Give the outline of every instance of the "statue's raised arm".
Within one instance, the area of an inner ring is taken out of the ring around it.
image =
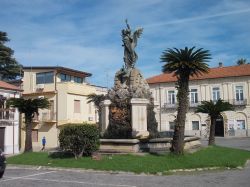
[[[127,19],[125,20],[127,28],[122,30],[122,38],[124,50],[124,56],[125,68],[128,70],[134,67],[135,64],[138,58],[137,54],[136,54],[135,50],[134,50],[137,45],[137,41],[140,36],[142,33],[143,29],[141,28],[137,29],[132,35],[131,30],[131,29],[128,23]]]

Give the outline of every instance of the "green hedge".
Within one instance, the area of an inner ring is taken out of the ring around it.
[[[89,124],[86,123],[82,124],[66,124],[61,130],[59,136],[60,148],[65,151],[69,151],[73,153],[76,159],[77,158],[84,156],[83,155],[87,156],[91,155],[94,151],[98,150],[100,144],[99,137],[99,132],[97,127],[92,124]]]

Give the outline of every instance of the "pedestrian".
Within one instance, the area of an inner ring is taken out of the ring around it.
[[[42,146],[43,146],[41,150],[42,151],[46,150],[45,149],[46,141],[45,135],[42,139]]]

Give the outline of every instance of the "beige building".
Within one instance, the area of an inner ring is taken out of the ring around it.
[[[33,123],[32,137],[34,150],[37,150],[41,148],[41,140],[45,135],[46,139],[46,148],[58,147],[58,137],[61,126],[68,123],[83,123],[81,122],[95,123],[99,120],[96,109],[93,103],[87,103],[87,95],[92,93],[101,94],[106,94],[107,90],[103,87],[94,86],[87,83],[86,78],[92,74],[59,66],[51,67],[24,67],[23,88],[23,98],[34,98],[45,97],[49,99],[50,105],[50,109],[40,110],[39,115],[34,118]],[[24,147],[24,128],[22,134],[22,147]]]
[[[189,84],[190,91],[189,95],[190,105],[186,118],[185,135],[193,135],[203,137],[208,137],[209,127],[208,129],[209,120],[208,115],[200,113],[195,113],[196,107],[204,100],[208,101],[211,100],[215,101],[220,98],[233,104],[235,108],[235,111],[229,111],[223,112],[222,116],[216,121],[216,136],[235,137],[233,136],[240,137],[250,136],[250,64],[245,65],[224,67],[211,68],[208,74],[204,74],[197,77],[190,77],[190,86]],[[147,79],[154,97],[157,110],[156,116],[158,121],[159,131],[166,131],[171,134],[174,129],[174,120],[176,119],[177,111],[177,102],[176,97],[177,91],[175,87],[176,79],[172,74],[161,74]]]

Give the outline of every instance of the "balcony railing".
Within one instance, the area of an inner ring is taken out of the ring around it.
[[[247,105],[247,99],[239,100],[234,99],[228,102],[236,106],[243,106]]]
[[[178,104],[179,103],[173,103],[175,104],[171,103],[164,103],[163,108],[164,109],[166,109],[177,108]],[[196,102],[198,103],[189,103],[189,108],[195,108],[202,103],[200,102]]]
[[[189,103],[189,108],[194,108],[198,107],[199,104],[200,106],[201,102],[197,102],[195,103]]]
[[[55,122],[56,120],[56,113],[54,112],[43,112],[38,115],[36,113],[33,118],[33,122],[35,123],[42,122]]]
[[[56,121],[56,113],[54,112],[43,112],[42,115],[42,121],[47,122],[52,122]]]
[[[0,125],[12,125],[15,119],[15,113],[13,109],[0,109]]]
[[[0,109],[0,120],[14,120],[15,114],[15,113],[13,109]]]
[[[239,100],[234,99],[230,100],[223,100],[226,101],[235,106],[243,106],[247,105],[247,99]],[[164,103],[162,107],[164,109],[166,109],[177,108],[178,104],[179,103]],[[195,108],[199,105],[201,105],[201,102],[200,101],[196,103],[189,103],[189,108]],[[215,100],[212,102],[216,103],[217,101]]]
[[[163,105],[163,109],[177,108],[177,103],[164,103]]]

